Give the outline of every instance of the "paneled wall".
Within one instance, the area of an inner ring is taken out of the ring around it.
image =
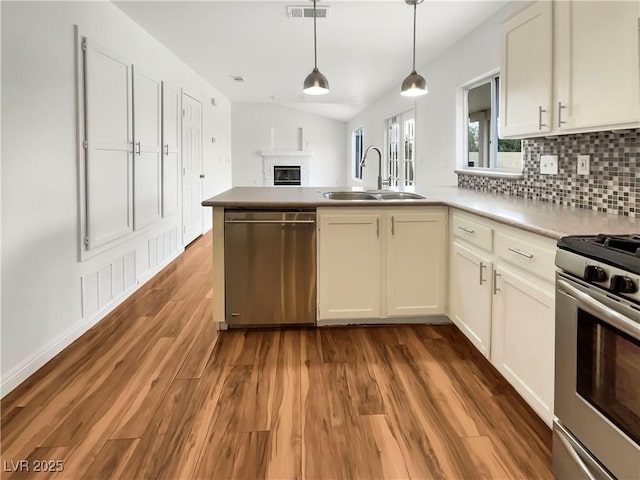
[[[523,140],[523,179],[495,178],[462,174],[458,175],[458,187],[487,191],[606,212],[635,217],[640,209],[640,129],[621,131],[612,131],[567,135],[550,138],[540,138]],[[540,175],[540,155],[558,155],[558,175]],[[590,154],[590,175],[577,175],[577,154]]]
[[[151,75],[197,98],[203,105],[203,143],[204,174],[203,197],[207,198],[231,187],[231,137],[230,102],[217,90],[110,2],[1,2],[2,70],[2,259],[1,391],[4,395],[83,333],[182,251],[182,229],[180,212],[151,224],[117,244],[80,261],[79,157],[75,27],[85,36],[122,55]],[[207,230],[211,224],[210,209],[205,209],[202,229]]]

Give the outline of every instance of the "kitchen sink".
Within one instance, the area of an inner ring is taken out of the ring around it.
[[[324,192],[323,195],[326,198],[332,200],[380,200],[376,195],[368,193],[356,191],[346,191],[344,192]]]
[[[382,200],[393,200],[414,199],[425,199],[425,197],[421,195],[410,192],[400,192],[388,191],[386,192],[379,192],[375,194]]]
[[[360,191],[344,191],[340,192],[324,192],[323,196],[328,199],[333,200],[376,200],[380,201],[391,200],[404,200],[425,199],[424,196],[410,192],[384,191],[368,191],[364,192]]]

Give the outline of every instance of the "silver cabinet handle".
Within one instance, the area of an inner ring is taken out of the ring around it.
[[[395,233],[395,216],[392,215],[391,218],[391,232],[393,236]]]
[[[530,259],[531,259],[535,256],[533,254],[529,254],[521,251],[521,250],[509,247],[508,246],[508,250],[512,252],[527,258]]]
[[[165,155],[167,155],[168,157],[169,153],[169,144],[166,144],[165,147]]]
[[[141,155],[141,142],[139,141],[137,141],[135,145],[136,145],[136,153],[137,155]]]
[[[497,277],[498,277],[502,276],[494,268],[493,275],[493,294],[495,295],[502,289],[497,288]]]
[[[546,127],[547,125],[542,123],[542,114],[547,112],[547,110],[545,110],[541,107],[543,106],[539,106],[539,113],[538,111],[539,117],[539,130],[542,130],[542,127]]]
[[[376,220],[376,234],[379,238],[380,234],[380,220],[378,217]]]
[[[479,285],[481,285],[486,281],[483,277],[483,270],[488,267],[482,262],[480,262],[479,267]]]
[[[458,230],[459,229],[465,232],[472,234],[474,233],[474,230],[468,228],[463,226],[458,226]]]
[[[563,106],[561,101],[559,101],[558,104],[558,127],[560,127],[564,124],[567,123],[561,119],[562,117],[562,110],[568,108],[565,106]]]
[[[205,178],[205,174],[201,174],[200,173],[199,178],[204,179]]]

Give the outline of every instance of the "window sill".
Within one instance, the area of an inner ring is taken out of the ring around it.
[[[508,172],[485,169],[481,169],[456,169],[453,171],[457,174],[461,174],[468,175],[489,177],[496,178],[519,179],[525,178],[524,177],[523,173],[512,172]]]

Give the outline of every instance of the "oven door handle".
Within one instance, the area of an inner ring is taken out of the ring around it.
[[[587,480],[613,480],[611,476],[604,472],[601,467],[597,465],[592,460],[591,462],[596,471],[594,473],[583,457],[580,456],[576,450],[576,448],[583,450],[581,446],[574,446],[564,427],[560,426],[557,421],[554,420],[554,429],[560,442],[574,462],[582,472]]]
[[[560,290],[572,297],[582,305],[586,310],[637,340],[640,341],[640,325],[630,320],[622,314],[603,304],[582,291],[574,287],[564,280],[558,279],[557,283]]]

